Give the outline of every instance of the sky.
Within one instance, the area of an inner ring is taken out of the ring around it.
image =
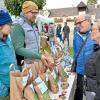
[[[46,7],[45,5],[44,10],[45,8],[49,9],[62,8],[70,7],[74,6],[75,7],[82,1],[87,4],[87,0],[46,0]],[[98,1],[100,5],[100,0],[98,0]]]

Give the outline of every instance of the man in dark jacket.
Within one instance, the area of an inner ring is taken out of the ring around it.
[[[63,28],[63,34],[64,32],[63,37],[63,44],[65,40],[66,39],[67,39],[68,45],[69,47],[69,37],[70,29],[68,25],[67,26],[67,22],[65,22],[65,24]]]
[[[56,35],[60,40],[61,41],[62,41],[62,37],[61,30],[62,26],[61,28],[61,24],[58,24],[57,28],[56,29]]]

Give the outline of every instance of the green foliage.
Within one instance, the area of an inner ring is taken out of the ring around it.
[[[73,48],[71,47],[69,47],[68,50],[69,55],[72,57],[73,57]]]
[[[46,3],[46,0],[32,0],[38,5],[39,9],[43,9],[43,5],[44,7]]]
[[[93,5],[97,3],[97,0],[88,0],[87,4],[89,5]]]
[[[46,1],[44,0],[4,0],[5,5],[8,10],[11,14],[16,16],[20,15],[21,10],[23,2],[26,1],[32,1],[36,3],[38,5],[39,9],[43,9],[43,7],[46,3]]]

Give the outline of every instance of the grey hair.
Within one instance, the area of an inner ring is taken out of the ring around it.
[[[85,20],[86,19],[91,22],[91,17],[90,16],[86,14],[85,16]]]

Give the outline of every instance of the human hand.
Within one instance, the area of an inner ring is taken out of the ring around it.
[[[49,67],[49,61],[48,57],[47,57],[43,55],[42,54],[41,59],[42,63],[45,64],[46,67]]]
[[[9,33],[10,33],[11,27],[10,25],[6,24],[7,25],[0,26],[0,38],[4,40],[5,40]]]

